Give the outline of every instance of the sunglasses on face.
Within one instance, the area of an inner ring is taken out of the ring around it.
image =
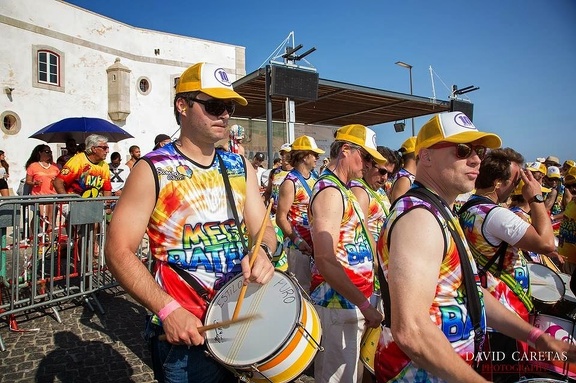
[[[373,161],[372,163],[373,167],[377,169],[379,174],[379,175],[384,176],[388,175],[389,176],[393,175],[392,174],[391,172],[387,171],[388,170],[382,168],[378,168],[376,163]]]
[[[231,117],[235,110],[235,105],[233,101],[229,101],[227,102],[223,100],[218,99],[202,100],[196,98],[192,100],[201,104],[204,105],[205,111],[210,114],[217,117],[221,116],[226,110]]]
[[[432,146],[431,148],[438,148],[452,147],[452,146],[456,147],[456,154],[457,158],[462,159],[466,159],[470,157],[474,151],[482,161],[484,159],[487,153],[487,147],[480,145],[475,145],[464,143],[454,144],[456,143],[441,143]]]
[[[108,150],[109,148],[109,146],[95,146],[103,150]]]

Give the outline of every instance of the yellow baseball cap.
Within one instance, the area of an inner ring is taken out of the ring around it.
[[[180,77],[176,87],[176,93],[199,91],[217,99],[232,99],[239,104],[244,106],[248,103],[246,99],[234,91],[228,74],[224,69],[213,64],[201,62],[194,65],[185,70]]]
[[[574,184],[576,184],[576,175],[571,173],[570,173],[565,176],[564,183],[566,186],[570,186]]]
[[[413,137],[410,137],[406,140],[404,142],[401,146],[400,150],[399,150],[402,154],[406,154],[413,153],[415,150],[416,139],[417,137],[415,136],[411,136]]]
[[[295,139],[290,148],[294,151],[311,151],[317,153],[322,154],[326,152],[318,147],[313,137],[304,135]]]
[[[346,141],[360,146],[372,156],[377,163],[382,164],[387,163],[387,160],[377,151],[376,140],[376,135],[374,131],[360,124],[352,124],[341,127],[337,130],[335,138],[336,141]]]
[[[547,170],[546,166],[542,163],[540,162],[529,162],[528,164],[527,162],[525,168],[528,170],[535,172],[539,172],[545,175]]]
[[[515,189],[512,194],[515,195],[522,195],[522,189],[524,185],[525,184],[523,180],[520,180],[520,181]],[[544,186],[541,186],[541,192],[544,193],[548,193],[552,190],[551,189]]]
[[[495,134],[482,132],[478,131],[469,118],[463,112],[444,112],[436,115],[423,125],[417,136],[415,150],[417,154],[421,149],[430,147],[440,142],[461,143],[470,143],[478,140],[482,145],[492,149],[500,147],[502,143],[500,137]]]

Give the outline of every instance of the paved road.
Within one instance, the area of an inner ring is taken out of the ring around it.
[[[20,329],[40,329],[36,332],[10,332],[6,322],[0,322],[0,332],[6,348],[6,352],[0,352],[0,382],[20,383],[25,382],[139,382],[155,382],[150,366],[150,356],[141,334],[143,329],[146,310],[118,287],[98,293],[97,299],[105,310],[105,314],[93,311],[83,302],[69,302],[61,305],[58,310],[62,323],[58,322],[51,310],[30,313],[18,316],[18,325]],[[296,381],[300,383],[313,383],[313,378],[303,375]]]

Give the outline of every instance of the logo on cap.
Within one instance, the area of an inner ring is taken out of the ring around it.
[[[454,116],[454,122],[458,125],[468,129],[471,129],[476,130],[476,129],[469,117],[467,116],[463,113],[459,113]]]
[[[216,80],[227,87],[232,85],[227,74],[224,69],[220,68],[218,68],[217,70],[216,68],[214,75]]]

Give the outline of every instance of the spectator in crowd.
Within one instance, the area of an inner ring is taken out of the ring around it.
[[[373,292],[374,271],[373,266],[373,252],[369,235],[364,225],[365,217],[354,195],[347,186],[352,179],[361,178],[365,167],[375,161],[380,164],[387,162],[376,149],[374,131],[362,125],[353,124],[344,126],[337,130],[334,141],[330,148],[330,163],[314,186],[309,211],[314,256],[312,270],[311,298],[319,315],[323,333],[322,344],[325,351],[317,353],[314,362],[314,377],[316,383],[362,382],[363,367],[360,361],[360,342],[366,327],[377,328],[383,318],[381,313],[371,305],[369,300]]]
[[[576,360],[576,346],[555,339],[529,324],[508,310],[491,295],[480,287],[476,267],[451,206],[457,196],[473,190],[482,158],[488,148],[495,148],[501,145],[501,139],[494,134],[479,132],[465,115],[459,112],[446,112],[434,116],[421,129],[417,136],[416,151],[419,159],[413,190],[424,194],[405,195],[395,202],[381,234],[377,247],[381,265],[388,285],[391,311],[385,313],[392,326],[384,329],[375,355],[375,373],[377,382],[486,382],[471,366],[479,355],[475,354],[475,339],[481,344],[480,336],[487,326],[519,339],[529,341],[537,350],[564,353],[569,360]],[[521,178],[539,193],[539,187],[532,177],[520,172]],[[478,302],[479,310],[470,309],[471,300]],[[477,324],[472,322],[476,312],[479,314]],[[464,254],[459,253],[459,246],[463,249]]]
[[[560,170],[561,174],[563,177],[567,175],[571,168],[572,168],[576,166],[576,162],[573,160],[565,160]]]
[[[271,217],[274,223],[275,221],[275,216],[278,202],[279,190],[280,186],[285,178],[292,168],[290,161],[290,157],[291,147],[289,143],[285,143],[280,148],[279,152],[281,161],[280,163],[280,167],[273,169],[270,175],[268,184],[263,196],[264,196],[264,200],[267,204],[272,199]]]
[[[509,148],[491,150],[481,162],[478,176],[475,182],[476,192],[460,210],[460,222],[480,273],[482,286],[508,309],[527,322],[533,307],[529,283],[529,271],[526,259],[521,254],[521,249],[540,254],[547,254],[556,250],[551,222],[545,207],[540,183],[534,179],[531,172],[521,168],[524,160],[521,154]],[[482,375],[489,380],[510,380],[515,382],[519,380],[524,363],[513,355],[528,351],[525,344],[497,331],[489,331],[484,351],[498,351],[506,354],[500,361],[490,360],[482,361]],[[500,205],[507,201],[516,187],[525,177],[522,195],[530,206],[531,223],[527,222],[506,208]],[[509,368],[514,368],[514,373],[509,372]],[[505,371],[504,375],[498,371]]]
[[[5,152],[2,150],[0,150],[0,196],[9,196],[9,190],[7,180],[9,176],[9,165],[5,159]]]
[[[207,354],[204,335],[198,331],[207,313],[208,302],[232,278],[241,275],[244,283],[254,282],[264,284],[273,279],[274,269],[267,255],[276,250],[276,238],[259,193],[254,169],[238,154],[215,149],[215,144],[228,136],[227,124],[237,104],[246,105],[247,101],[233,90],[224,69],[209,63],[198,63],[186,69],[179,79],[173,104],[176,121],[180,126],[180,135],[177,140],[143,156],[132,169],[112,217],[106,244],[107,265],[120,284],[136,299],[154,314],[148,324],[147,334],[152,352],[152,363],[156,380],[165,381],[219,383],[236,381],[231,371]],[[154,264],[153,276],[134,254],[147,230]],[[250,252],[245,237],[255,244],[260,228],[264,228],[262,245]],[[228,200],[225,183],[231,184],[232,196]],[[186,281],[195,281],[194,288]],[[236,207],[236,219],[231,206]]]
[[[129,149],[130,158],[126,163],[125,165],[130,169],[132,168],[141,155],[141,151],[138,145],[131,145]]]
[[[312,171],[315,167],[320,154],[325,152],[316,146],[315,138],[303,135],[295,139],[291,146],[290,159],[292,169],[286,176],[279,189],[279,198],[277,207],[276,222],[284,234],[288,265],[288,271],[294,275],[304,291],[309,292],[311,279],[310,263],[313,252],[313,248],[308,215],[308,209],[313,187],[317,179]]]
[[[112,196],[120,196],[126,180],[130,171],[129,165],[123,165],[121,162],[121,154],[118,152],[113,152],[111,155],[111,162],[109,163],[111,188]]]
[[[63,168],[64,164],[78,152],[77,142],[74,138],[70,138],[66,140],[65,144],[64,153],[60,156],[57,159],[57,166],[61,169]]]
[[[563,203],[565,202],[563,197],[564,193],[564,186],[562,182],[562,178],[559,167],[551,165],[547,169],[546,175],[543,179],[543,185],[551,190],[545,198],[545,205],[550,214],[553,225],[557,227],[562,218],[562,213],[564,209]]]
[[[396,175],[390,194],[390,198],[392,202],[394,201],[406,192],[412,185],[414,181],[416,173],[416,160],[415,145],[416,137],[413,136],[404,141],[399,151],[402,157],[402,166]]]
[[[547,172],[547,168],[546,167],[543,163],[539,162],[528,162],[530,163],[526,163],[525,168],[531,172],[534,178],[535,179],[541,184],[542,184],[544,176],[545,176]]]
[[[164,146],[171,142],[171,137],[165,134],[160,134],[155,137],[153,150],[155,150]]]
[[[558,157],[551,155],[545,158],[544,164],[547,168],[551,166],[558,167],[558,169],[561,165],[560,166],[560,161]]]
[[[53,182],[60,172],[60,169],[54,164],[51,148],[45,144],[39,144],[33,150],[25,165],[26,173],[26,184],[30,186],[30,195],[55,195],[56,191],[54,187]],[[53,224],[53,203],[39,205],[39,215],[38,219],[50,226]]]

